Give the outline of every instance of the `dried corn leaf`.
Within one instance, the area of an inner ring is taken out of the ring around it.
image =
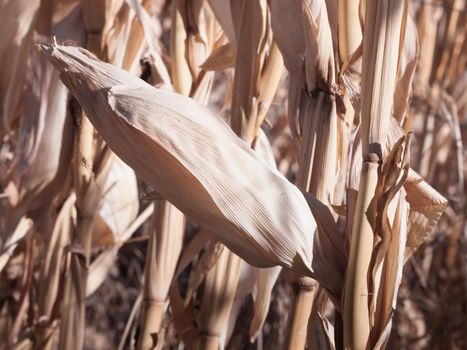
[[[253,317],[250,325],[249,332],[251,342],[254,342],[257,338],[265,322],[269,309],[271,298],[272,290],[281,271],[280,265],[272,268],[262,269],[254,268],[256,280],[253,296],[254,306]]]
[[[230,0],[208,0],[210,6],[221,26],[225,34],[229,40],[231,44],[235,44],[235,33]]]
[[[47,251],[41,265],[40,276],[40,281],[49,288],[41,288],[39,291],[39,311],[40,317],[46,317],[47,319],[51,317],[54,304],[55,304],[59,289],[59,283],[62,267],[62,259],[65,245],[70,242],[73,217],[72,214],[74,208],[75,196],[71,195],[63,204],[57,217],[51,234],[47,241]]]
[[[221,344],[228,344],[232,336],[236,326],[237,320],[241,314],[243,308],[245,304],[245,301],[249,294],[253,292],[255,281],[255,270],[256,268],[242,260],[241,263],[238,282],[235,292],[234,300],[233,300],[230,314],[228,320],[225,325],[223,332],[221,336]]]
[[[410,168],[408,172],[408,176],[403,185],[406,194],[406,198],[409,203],[409,229],[407,237],[406,259],[431,235],[435,226],[448,204],[447,200],[427,183],[423,179],[417,172]],[[349,179],[349,188],[358,189],[360,168],[357,164],[361,164],[361,138],[358,132],[354,144],[351,172]],[[399,141],[404,134],[402,129],[394,118],[391,118],[390,127],[388,130],[387,140],[384,145],[383,150],[383,157],[386,157],[398,139]],[[346,208],[349,209],[349,204]]]
[[[109,249],[105,250],[94,259],[89,268],[89,273],[86,285],[86,295],[89,296],[102,284],[107,277],[111,268],[115,265],[115,260],[121,244],[129,238],[133,232],[128,232],[127,229],[135,218],[138,212],[138,195],[136,179],[134,172],[122,161],[116,157],[112,164],[109,174],[105,181],[103,188],[104,192],[104,196],[101,200],[99,213],[96,217],[92,226],[93,246],[102,246],[109,245]]]
[[[384,349],[389,339],[389,330],[391,329],[393,312],[396,308],[397,298],[399,288],[402,278],[402,271],[404,263],[404,253],[407,239],[408,221],[408,209],[407,201],[399,194],[399,198],[395,200],[396,207],[390,233],[391,237],[386,253],[383,264],[379,283],[379,287],[375,294],[377,294],[376,302],[378,306],[374,315],[374,324],[371,337],[374,344],[374,349]]]
[[[418,62],[419,50],[419,46],[415,24],[409,15],[407,18],[407,24],[403,43],[402,54],[400,55],[399,70],[399,75],[394,94],[393,117],[401,123],[406,115],[410,100],[412,88],[412,83]]]
[[[44,57],[34,54],[29,61],[28,78],[29,82],[26,88],[24,99],[24,109],[21,121],[18,150],[20,162],[17,171],[18,183],[22,205],[32,209],[36,208],[42,205],[47,205],[65,180],[73,146],[68,142],[72,136],[71,123],[66,120],[66,89],[60,81],[57,72],[51,69]]]
[[[409,228],[407,238],[407,245],[405,259],[407,260],[418,247],[430,237],[438,220],[447,207],[448,201],[420,177],[416,172],[411,170],[405,183],[404,188],[407,193],[406,199],[410,206],[409,217]]]
[[[171,81],[170,76],[164,63],[161,56],[161,47],[158,45],[159,41],[157,33],[155,31],[153,21],[143,6],[136,0],[126,0],[128,4],[133,10],[143,29],[144,33],[144,39],[148,46],[152,64],[155,68],[154,71],[157,75],[157,81],[153,82],[155,85],[162,84],[167,88],[171,88]]]
[[[253,142],[258,124],[258,113],[256,101],[257,95],[257,87],[259,76],[259,71],[262,59],[262,55],[260,47],[266,34],[266,2],[262,0],[239,0],[236,5],[240,9],[239,18],[234,17],[234,22],[237,39],[235,74],[233,85],[231,116],[231,121],[232,129],[244,140],[249,143]]]
[[[226,248],[219,242],[210,240],[205,248],[203,253],[197,263],[194,269],[191,270],[185,298],[185,304],[188,304],[189,299],[193,298],[194,291],[199,287],[206,276],[210,270],[214,267],[223,251]]]
[[[189,65],[187,61],[187,52],[186,43],[188,34],[187,31],[187,4],[185,0],[176,0],[173,2],[172,15],[172,22],[170,48],[172,66],[172,78],[174,90],[184,95],[189,95],[190,93],[193,80]]]
[[[303,9],[304,1],[300,0],[272,0],[270,5],[271,13],[271,25],[276,42],[281,51],[284,58],[284,64],[292,76],[297,77],[301,77],[303,72],[303,62],[305,54],[305,35],[301,20],[303,17]]]
[[[214,70],[214,71],[227,69],[235,66],[236,51],[232,44],[228,43],[228,44],[223,45],[218,48],[214,51],[212,53],[204,62],[200,67],[206,70]]]

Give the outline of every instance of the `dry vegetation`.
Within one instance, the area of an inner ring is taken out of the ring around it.
[[[467,299],[464,145],[467,135],[467,24],[465,0],[424,1],[380,0],[1,0],[2,37],[0,50],[0,349],[345,349],[466,349]]]

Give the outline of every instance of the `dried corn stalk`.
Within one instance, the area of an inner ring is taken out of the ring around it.
[[[394,138],[395,133],[387,132],[395,128],[391,115],[393,107],[393,98],[391,94],[396,88],[398,62],[400,62],[401,50],[399,39],[405,30],[407,12],[403,2],[370,2],[366,4],[363,51],[363,64],[361,98],[362,102],[361,130],[362,160],[361,176],[356,207],[353,218],[349,260],[344,291],[344,346],[357,349],[372,348],[384,348],[388,340],[392,316],[401,276],[408,229],[414,222],[409,223],[411,199],[405,196],[405,185],[409,170],[408,152],[409,140],[406,136]],[[439,218],[446,204],[443,198],[438,194],[426,200],[431,203],[424,212],[432,211],[437,214],[428,214]],[[360,163],[354,152],[353,166]],[[360,153],[358,141],[355,150]],[[408,41],[407,45],[414,45],[414,41]]]
[[[297,186],[304,191],[309,192],[324,203],[334,196],[339,166],[341,171],[345,171],[346,157],[346,149],[345,140],[341,137],[345,126],[338,117],[337,104],[342,99],[336,86],[336,75],[334,69],[334,57],[332,45],[332,36],[325,1],[287,1],[289,2],[273,1],[271,5],[272,15],[272,26],[278,41],[278,45],[285,58],[285,64],[291,73],[289,99],[289,122],[300,145],[299,156],[299,168],[297,176]],[[311,312],[315,293],[318,287],[317,282],[305,277],[297,278],[298,287],[288,340],[288,349],[305,349],[308,319]],[[336,245],[340,248],[339,255],[344,256],[343,246]],[[340,240],[338,232],[334,232],[336,242]],[[341,259],[341,263],[342,275],[344,266]]]
[[[176,208],[166,201],[158,201],[155,203],[154,226],[154,233],[150,235],[148,256],[150,257],[146,266],[145,277],[144,294],[145,298],[142,305],[142,314],[141,335],[138,341],[137,349],[144,349],[161,348],[163,339],[160,333],[169,290],[175,270],[178,257],[182,247],[185,225],[184,218]],[[153,340],[157,338],[157,342],[154,344]]]
[[[231,125],[233,129],[243,140],[254,145],[259,134],[259,128],[276,90],[282,71],[282,60],[270,38],[271,33],[265,25],[268,15],[266,3],[262,1],[242,1],[236,3],[228,16],[233,18],[235,29],[235,42],[231,36],[230,48],[234,45],[236,50],[235,73],[233,88]],[[222,310],[230,310],[234,301],[233,297],[238,286],[239,274],[223,271],[218,262],[208,274],[204,287],[203,294],[212,294],[217,298],[210,301],[215,304],[222,303],[219,312],[212,310],[211,305],[201,304],[201,311],[202,315],[206,310],[211,310],[211,318],[217,322],[206,323],[204,318],[200,318],[200,342],[206,342],[204,332],[216,334],[217,339],[221,336],[220,331],[228,326],[227,314]],[[232,266],[240,266],[240,258],[229,251],[228,258]],[[219,340],[209,342],[206,346],[214,348],[225,345]],[[266,59],[268,50],[267,44],[273,45],[273,54]],[[221,293],[218,289],[217,284],[225,285]],[[223,300],[221,296],[225,294],[232,296]],[[221,24],[228,25],[224,20],[219,19]],[[224,51],[215,51],[213,55],[219,53]],[[261,314],[254,318],[262,318]],[[263,109],[259,112],[259,105]],[[249,64],[244,64],[246,59]],[[225,269],[231,265],[225,265]],[[248,89],[243,88],[248,85]]]

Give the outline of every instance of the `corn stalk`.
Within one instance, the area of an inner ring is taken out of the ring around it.
[[[344,347],[352,349],[366,349],[369,344],[370,328],[371,324],[369,310],[370,300],[368,281],[369,271],[373,248],[373,230],[366,216],[370,202],[375,194],[376,185],[378,181],[378,168],[383,160],[383,146],[386,141],[387,133],[390,124],[392,101],[392,93],[395,88],[396,78],[399,56],[399,48],[405,8],[404,1],[368,1],[366,4],[363,49],[361,103],[362,103],[361,122],[363,161],[355,214],[354,213],[349,258],[344,289],[344,300],[343,304],[344,318]]]

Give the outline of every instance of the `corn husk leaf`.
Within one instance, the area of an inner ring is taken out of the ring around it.
[[[180,209],[211,231],[217,238],[252,264],[263,267],[279,264],[311,276],[313,237],[315,222],[302,195],[279,173],[271,169],[244,143],[233,134],[226,124],[208,110],[185,97],[169,92],[156,90],[133,76],[110,65],[99,61],[81,49],[70,47],[42,45],[43,52],[62,72],[62,78],[70,90],[78,99],[99,132],[118,155],[136,170],[137,174]],[[150,153],[153,163],[165,164],[163,168],[150,166],[146,160]],[[268,182],[267,191],[259,190],[258,184]]]

